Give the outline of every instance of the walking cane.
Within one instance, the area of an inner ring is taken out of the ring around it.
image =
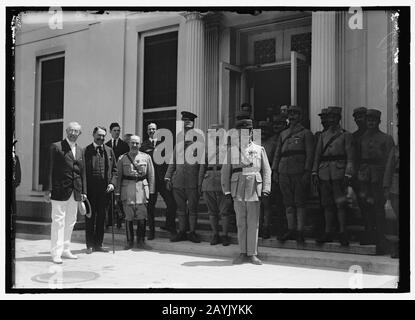
[[[112,230],[112,240],[113,254],[115,254],[114,233],[114,222],[115,224],[114,215],[114,191],[112,191],[111,194],[111,214],[112,222],[111,226]]]

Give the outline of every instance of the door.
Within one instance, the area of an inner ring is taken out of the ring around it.
[[[305,56],[295,51],[291,51],[290,71],[291,87],[291,105],[295,105],[300,106],[303,110],[303,119],[302,123],[305,127],[310,128],[309,113],[310,89],[310,67]]]

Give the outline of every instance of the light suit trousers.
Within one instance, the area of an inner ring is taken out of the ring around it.
[[[234,200],[234,207],[236,214],[237,229],[238,241],[240,248],[240,253],[246,253],[248,256],[257,255],[258,233],[260,210],[260,201],[242,201]]]
[[[72,232],[77,218],[77,212],[78,204],[74,197],[73,192],[68,200],[64,201],[51,200],[52,207],[52,211],[51,240],[51,253],[52,257],[61,257],[63,251],[70,249],[70,244]]]

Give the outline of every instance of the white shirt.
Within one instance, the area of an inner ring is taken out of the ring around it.
[[[69,140],[67,137],[66,140],[68,143],[71,149],[72,153],[74,157],[75,159],[76,157],[76,143],[74,142],[69,141]]]
[[[150,142],[154,145],[152,146],[155,146],[157,142],[157,139],[155,138],[149,138]]]

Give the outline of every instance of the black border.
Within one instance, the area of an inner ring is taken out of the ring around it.
[[[363,10],[398,10],[400,14],[398,19],[399,29],[399,107],[400,121],[398,134],[400,147],[401,161],[401,172],[405,172],[400,180],[400,197],[405,200],[401,204],[401,211],[406,213],[400,216],[400,281],[397,289],[287,289],[258,289],[254,288],[206,289],[81,289],[18,289],[12,288],[12,270],[13,244],[11,231],[9,227],[12,223],[10,214],[6,214],[6,254],[5,293],[149,293],[173,293],[177,294],[202,293],[296,293],[400,293],[409,292],[410,288],[410,221],[409,217],[410,163],[410,78],[410,6],[400,6],[384,7],[377,6],[375,7],[362,7]],[[14,63],[11,24],[13,16],[23,11],[48,11],[49,7],[8,7],[6,9],[6,94],[5,109],[6,141],[5,145],[7,158],[5,171],[6,183],[6,200],[5,213],[9,213],[12,206],[12,159],[11,155],[14,126],[14,115],[12,111],[14,88],[12,77],[14,73]],[[212,11],[231,11],[247,14],[255,14],[259,11],[272,11],[276,10],[283,11],[317,11],[348,10],[348,7],[220,7],[115,7],[61,7],[63,11],[84,10],[92,11],[98,14],[102,14],[106,11],[118,11],[122,10],[135,11],[197,11],[201,12]],[[176,305],[180,305],[180,301],[175,301]]]

